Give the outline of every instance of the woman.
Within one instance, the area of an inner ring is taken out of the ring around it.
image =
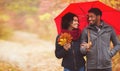
[[[85,61],[82,54],[81,55],[80,48],[80,30],[78,29],[79,25],[79,21],[77,16],[75,14],[71,13],[69,13],[65,14],[62,18],[61,25],[62,29],[61,34],[58,35],[56,39],[56,46],[55,53],[56,57],[60,59],[61,57],[62,59],[62,66],[64,67],[64,71],[85,71]],[[62,33],[69,33],[72,37],[72,42],[69,43],[65,43],[63,46],[59,44],[58,40]]]

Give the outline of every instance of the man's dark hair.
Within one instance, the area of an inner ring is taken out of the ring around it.
[[[97,17],[98,15],[102,16],[102,11],[98,8],[92,8],[88,10],[88,13],[94,13]]]
[[[76,17],[78,16],[72,13],[69,12],[63,16],[61,21],[61,25],[62,29],[66,29],[67,30],[70,25],[70,24],[73,20],[73,17],[76,16]]]

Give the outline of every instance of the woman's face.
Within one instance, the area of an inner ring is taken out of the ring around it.
[[[73,20],[71,24],[70,25],[69,29],[73,30],[71,29],[77,29],[79,25],[79,22],[77,17],[75,17],[77,16],[73,17]]]

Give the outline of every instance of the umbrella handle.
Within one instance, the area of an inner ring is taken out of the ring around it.
[[[92,42],[90,40],[90,30],[89,29],[87,30],[88,34],[88,43],[89,49],[86,49],[89,51],[92,45]]]

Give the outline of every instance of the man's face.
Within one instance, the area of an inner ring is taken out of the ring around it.
[[[97,24],[98,20],[98,16],[97,16],[93,13],[88,13],[88,18],[87,19],[89,24],[93,25]]]

